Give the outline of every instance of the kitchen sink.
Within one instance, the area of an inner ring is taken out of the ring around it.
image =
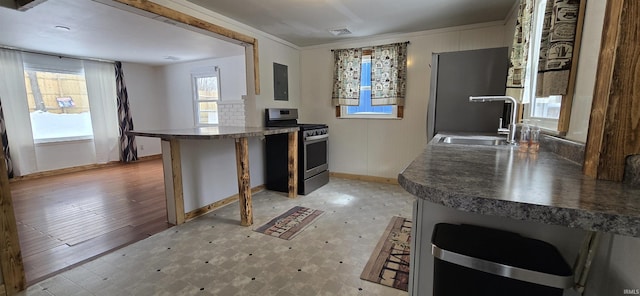
[[[470,145],[493,146],[503,145],[507,145],[507,141],[504,139],[495,139],[479,138],[459,137],[451,136],[441,137],[438,143],[451,144]]]

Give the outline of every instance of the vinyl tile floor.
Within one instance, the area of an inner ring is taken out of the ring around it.
[[[306,295],[408,295],[406,292],[362,280],[358,278],[392,216],[411,217],[414,197],[396,185],[332,178],[330,183],[306,196],[288,199],[284,193],[265,191],[253,195],[254,226],[248,227],[239,226],[239,204],[234,203],[181,225],[174,227],[31,286],[20,295],[215,295],[231,296],[236,295]],[[297,205],[325,211],[317,220],[290,241],[276,238],[252,231],[277,216]]]

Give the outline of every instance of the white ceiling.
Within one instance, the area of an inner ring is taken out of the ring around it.
[[[240,55],[244,54],[244,48],[203,34],[187,30],[165,22],[135,14],[131,12],[92,1],[82,0],[49,0],[24,12],[0,7],[0,46],[11,47],[33,51],[58,54],[76,57],[83,57],[158,65],[220,57]],[[55,29],[56,26],[70,27],[70,31]],[[169,59],[165,57],[175,57],[180,60]]]
[[[186,0],[288,41],[299,46],[307,46],[333,42],[347,38],[353,38],[392,33],[405,33],[485,22],[505,20],[517,0],[338,0]],[[328,30],[346,28],[353,33],[347,36],[333,36]]]
[[[85,57],[157,65],[244,54],[244,47],[179,27],[162,18],[151,19],[154,15],[135,13],[118,8],[124,6],[110,0],[48,0],[24,12],[0,7],[0,46],[77,57]],[[354,38],[391,33],[404,33],[484,22],[505,20],[516,0],[399,0],[393,1],[367,0],[186,0],[288,41],[301,47]],[[344,36],[333,36],[328,29],[348,28],[353,34]],[[56,26],[70,27],[70,31],[59,30]],[[180,60],[167,59],[174,56]]]

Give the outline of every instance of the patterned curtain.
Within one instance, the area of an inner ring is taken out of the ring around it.
[[[545,14],[540,51],[536,88],[536,96],[543,97],[547,97],[553,95],[565,95],[567,91],[573,56],[573,48],[575,40],[576,27],[579,14],[580,0],[548,0],[546,5]]]
[[[404,102],[406,90],[407,49],[407,42],[378,46],[374,46],[372,50],[371,63],[371,80],[372,78],[371,91],[372,105],[393,105],[404,106]]]
[[[131,162],[138,159],[137,153],[137,149],[135,140],[135,136],[129,136],[126,132],[134,129],[133,122],[129,106],[128,94],[124,80],[124,76],[121,62],[117,61],[115,64],[115,68],[117,92],[117,99],[118,115],[120,131],[120,157],[122,162]]]
[[[508,73],[506,86],[508,95],[518,99],[523,103],[527,103],[523,94],[523,90],[525,86],[525,78],[529,52],[532,27],[532,20],[534,13],[534,5],[533,0],[521,0],[518,12],[518,17],[516,23],[514,38],[511,50],[510,59],[510,67]]]
[[[332,102],[333,106],[350,105],[359,105],[361,70],[362,48],[352,48],[350,49],[341,49],[333,50],[334,58],[334,78],[332,98]]]
[[[2,103],[0,99],[0,135],[2,142],[2,148],[9,178],[14,178],[12,159],[11,161],[10,151],[6,129],[3,109],[2,108]]]

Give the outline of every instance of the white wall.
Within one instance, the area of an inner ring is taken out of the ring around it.
[[[93,140],[83,140],[81,141],[58,142],[35,144],[35,149],[37,164],[37,172],[47,171],[72,167],[88,165],[97,163],[95,151],[95,145]]]
[[[134,123],[134,129],[139,130],[151,130],[168,128],[169,126],[167,119],[168,110],[166,106],[166,97],[164,91],[164,85],[162,82],[160,73],[157,67],[146,65],[131,63],[123,63],[123,70],[130,103],[130,110],[132,114]],[[140,137],[136,137],[136,141],[139,157],[158,154],[161,154],[160,140],[156,138]]]
[[[255,107],[247,113],[248,126],[262,126],[264,121],[264,108],[303,108],[303,100],[301,92],[301,82],[300,51],[296,48],[278,42],[268,38],[259,38],[260,60],[260,78],[261,94],[255,97]],[[288,66],[288,81],[289,101],[277,101],[274,99],[273,62]]]
[[[426,119],[431,69],[430,65],[432,53],[507,46],[513,38],[506,39],[505,26],[499,23],[477,25],[428,31],[399,35],[391,35],[381,38],[371,38],[354,41],[303,48],[301,55],[301,91],[302,97],[301,119],[305,122],[329,124],[330,133],[329,150],[329,170],[336,172],[372,176],[395,178],[400,171],[424,149],[426,142]],[[358,119],[337,119],[331,103],[333,60],[331,49],[377,45],[404,41],[410,41],[408,48],[407,92],[404,118],[400,120]]]
[[[191,73],[200,68],[217,66],[220,70],[220,77],[221,101],[239,101],[246,92],[246,81],[244,56],[233,56],[224,58],[210,59],[192,62],[180,63],[159,67],[159,71],[163,85],[163,89],[167,111],[167,127],[175,129],[178,128],[191,128],[195,126],[193,96],[191,77]]]
[[[222,139],[213,141],[191,140],[181,141],[181,151],[184,203],[185,213],[232,196],[238,193],[236,169],[235,146],[235,139]],[[249,138],[250,187],[254,187],[265,184],[264,165],[264,152],[261,139],[256,138]]]

